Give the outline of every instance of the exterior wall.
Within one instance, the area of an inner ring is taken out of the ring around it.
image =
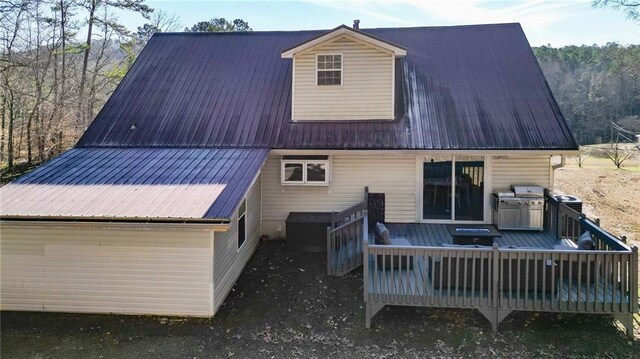
[[[361,43],[346,37],[340,37],[330,42],[297,55],[294,58],[293,93],[293,104],[292,115],[294,120],[336,120],[393,119],[394,63],[395,58],[392,54]],[[342,86],[316,86],[316,57],[317,53],[341,53],[343,57],[343,81]]]
[[[285,236],[285,220],[291,211],[321,212],[341,211],[362,200],[364,195],[364,187],[369,186],[371,192],[384,192],[386,196],[386,220],[396,222],[416,222],[416,156],[412,154],[378,154],[362,155],[339,154],[330,156],[330,187],[296,186],[281,186],[280,155],[271,155],[263,168],[262,174],[263,224],[263,233],[273,238]],[[280,225],[281,231],[277,230]]]
[[[244,267],[251,257],[257,247],[261,233],[261,176],[258,176],[255,182],[247,193],[246,232],[246,239],[241,248],[237,249],[237,210],[231,221],[230,229],[226,232],[216,232],[214,240],[213,282],[214,286],[214,312],[217,312],[240,275]]]
[[[148,229],[134,230],[96,228],[31,227],[23,224],[16,226],[3,224],[0,240],[1,276],[0,305],[2,310],[12,310],[171,315],[212,316],[211,283],[212,235],[207,231],[192,232]]]
[[[521,184],[538,185],[547,188],[551,188],[552,184],[550,157],[547,155],[528,155],[526,156],[494,156],[492,160],[492,190],[508,188],[513,184]]]

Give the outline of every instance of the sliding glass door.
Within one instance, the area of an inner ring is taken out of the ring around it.
[[[453,192],[453,183],[452,179],[453,169],[452,163],[453,158],[445,156],[432,157],[424,164],[423,179],[424,177],[423,188],[423,219],[451,219],[452,214],[451,203],[451,196]]]
[[[423,165],[423,191],[422,195],[423,211],[423,220],[470,221],[482,221],[484,217],[484,158],[480,156],[429,156]]]

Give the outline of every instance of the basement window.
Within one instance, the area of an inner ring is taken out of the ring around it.
[[[328,186],[329,161],[328,156],[283,156],[281,163],[281,183],[284,185],[298,185],[321,186]]]
[[[318,54],[316,57],[316,73],[317,71],[316,84],[319,86],[342,86],[342,54]]]

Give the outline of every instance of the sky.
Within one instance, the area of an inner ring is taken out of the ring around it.
[[[608,8],[593,8],[591,0],[388,0],[335,0],[227,1],[147,0],[148,5],[179,17],[183,28],[192,24],[215,17],[223,17],[229,20],[240,18],[248,22],[254,31],[330,29],[342,24],[352,25],[354,19],[360,19],[360,28],[431,26],[439,26],[515,22],[521,24],[532,46],[549,45],[554,46],[604,44],[608,42],[617,42],[623,44],[640,44],[640,23],[627,19],[621,11]],[[145,22],[139,14],[122,13],[119,20],[129,28],[134,30]]]

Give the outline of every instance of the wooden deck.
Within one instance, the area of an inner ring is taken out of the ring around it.
[[[328,274],[336,276],[344,275],[362,264],[364,281],[365,323],[369,329],[373,316],[386,305],[418,306],[477,309],[491,322],[493,332],[497,331],[498,325],[512,310],[612,314],[622,321],[629,336],[633,337],[633,314],[637,312],[638,284],[638,247],[632,248],[600,227],[598,222],[590,220],[545,193],[546,206],[544,231],[500,231],[501,237],[496,238],[492,246],[455,246],[447,224],[401,223],[385,223],[392,237],[404,237],[409,243],[396,241],[391,245],[376,244],[373,233],[369,229],[378,219],[369,221],[366,190],[364,201],[332,217],[332,226],[327,229],[327,254]],[[588,233],[594,249],[574,249],[578,238]],[[572,246],[556,247],[561,242],[573,241]]]
[[[454,246],[446,224],[417,224],[387,223],[391,236],[402,236],[410,242],[411,246],[376,245],[371,233],[364,251],[365,300],[367,308],[366,323],[369,327],[371,319],[384,305],[395,305],[477,309],[491,322],[494,332],[501,320],[513,310],[612,314],[621,316],[628,330],[633,326],[629,323],[636,308],[637,279],[637,250],[632,250],[606,236],[590,223],[589,231],[598,235],[597,240],[608,242],[596,244],[596,250],[579,250],[568,247],[561,249],[553,248],[560,241],[548,232],[526,231],[501,231],[502,237],[495,239],[496,246]],[[615,246],[619,249],[608,249]]]
[[[452,244],[452,240],[445,224],[405,223],[385,223],[392,236],[402,236],[406,238],[415,246],[433,246],[437,247],[443,244]],[[527,248],[550,249],[558,242],[554,237],[547,232],[533,231],[515,231],[501,231],[502,237],[496,239],[496,243],[501,247],[506,248]]]

